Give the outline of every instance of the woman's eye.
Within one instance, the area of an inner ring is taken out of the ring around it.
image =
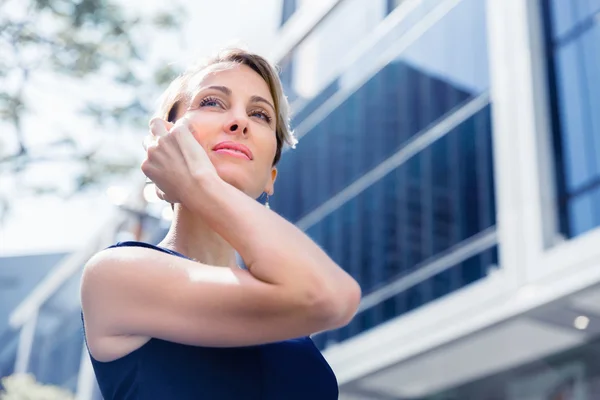
[[[251,113],[251,116],[257,116],[262,119],[266,122],[269,123],[271,122],[271,118],[269,115],[262,111],[256,111]]]
[[[217,107],[221,106],[221,105],[218,99],[210,97],[209,97],[202,99],[199,104],[199,107],[206,107],[204,106],[211,107]]]

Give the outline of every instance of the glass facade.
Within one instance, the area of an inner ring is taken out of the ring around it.
[[[355,48],[357,43],[375,29],[385,14],[385,4],[380,0],[342,0],[335,7],[298,45],[288,57],[280,62],[282,79],[286,87],[286,92],[294,109],[299,109],[306,102],[321,92],[336,76],[344,66],[351,61],[352,52]],[[323,8],[322,2],[305,1],[300,3],[299,7]]]
[[[303,226],[306,215],[320,214],[326,203],[337,198],[343,204],[303,229],[342,266],[360,282],[364,296],[414,271],[436,257],[495,224],[495,213],[491,137],[492,130],[489,104],[477,110],[457,126],[444,128],[451,117],[474,99],[485,94],[489,86],[486,43],[485,2],[480,0],[464,0],[332,109],[328,114],[306,131],[302,131],[303,125],[343,94],[345,78],[343,73],[297,112],[293,121],[302,136],[296,149],[286,152],[280,163],[275,195],[270,201],[274,209],[288,219]],[[363,312],[348,326],[338,332],[329,332],[315,337],[321,347],[330,341],[340,341],[418,307],[484,277],[491,266],[497,264],[497,249],[490,248]],[[364,190],[347,196],[347,188],[359,181],[369,180],[368,174],[393,158],[417,140],[427,140],[432,131],[442,129],[443,134],[380,178],[368,182]]]
[[[600,115],[598,111],[600,107],[600,0],[563,1],[559,0],[542,0],[545,15],[549,61],[551,101],[554,120],[555,148],[557,162],[558,190],[561,230],[567,237],[574,237],[600,225]]]
[[[390,13],[401,4],[407,0],[386,0],[387,13],[389,14]]]
[[[279,25],[283,26],[291,17],[295,12],[297,8],[297,0],[283,0],[282,3],[281,20],[281,24]]]

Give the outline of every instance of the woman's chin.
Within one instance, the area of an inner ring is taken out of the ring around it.
[[[221,179],[239,190],[252,197],[258,197],[262,192],[255,196],[256,190],[250,187],[249,182],[249,178],[240,173],[240,171],[233,171],[228,168],[221,168],[217,167],[217,172]]]

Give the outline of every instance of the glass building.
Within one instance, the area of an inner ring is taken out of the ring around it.
[[[282,0],[280,35],[270,57],[281,65],[281,76],[293,109],[293,126],[300,140],[296,149],[285,150],[270,207],[305,231],[362,285],[363,299],[355,319],[346,327],[313,336],[337,374],[342,399],[501,400],[600,399],[600,202],[600,0]],[[78,301],[75,291],[82,261],[125,231],[144,232],[142,239],[154,241],[165,231],[157,219],[140,219],[135,214],[118,212],[96,241],[64,262],[10,316],[13,347],[9,354],[16,370],[34,372],[39,379],[72,388],[83,399],[98,397],[78,326]]]
[[[358,314],[347,327],[314,336],[338,375],[343,399],[591,399],[600,397],[597,360],[600,307],[600,252],[596,244],[600,237],[600,121],[596,111],[600,105],[600,2],[596,0],[486,0],[384,1],[347,0],[325,2],[319,8],[311,1],[288,2],[296,14],[282,26],[282,73],[292,104],[299,146],[283,155],[271,207],[303,229],[360,282],[364,297]],[[298,21],[304,19],[315,22],[308,28]]]

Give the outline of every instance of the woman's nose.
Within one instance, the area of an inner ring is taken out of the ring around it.
[[[244,127],[240,124],[236,122],[229,124],[228,131],[230,133],[239,133],[246,134],[247,132],[247,127]]]
[[[241,117],[236,116],[226,124],[226,132],[232,134],[241,134],[246,135],[248,131],[248,123],[247,118]]]

